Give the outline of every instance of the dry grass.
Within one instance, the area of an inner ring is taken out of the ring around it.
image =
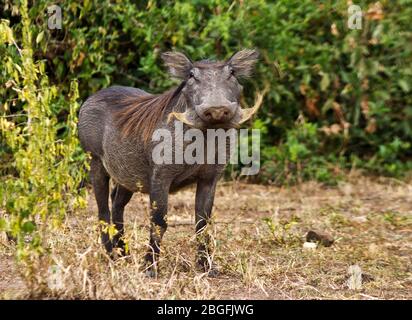
[[[236,183],[221,183],[217,191],[213,234],[216,244],[215,259],[221,270],[219,277],[209,278],[194,268],[195,244],[193,219],[194,201],[193,189],[188,189],[170,197],[169,226],[164,238],[160,274],[157,279],[149,279],[140,271],[142,258],[147,245],[149,216],[146,196],[136,194],[126,209],[127,237],[132,253],[130,258],[113,262],[106,257],[100,245],[97,230],[96,205],[91,194],[88,209],[67,218],[64,229],[50,235],[51,257],[54,272],[41,271],[49,281],[49,287],[37,292],[37,297],[45,298],[112,299],[396,299],[412,299],[412,185],[385,179],[370,179],[362,177],[354,177],[334,188],[325,188],[313,182],[287,189]],[[13,260],[13,247],[1,239],[0,254],[0,298],[28,298],[28,290]],[[314,229],[331,234],[336,242],[330,247],[319,246],[314,250],[303,250],[305,234]],[[360,266],[364,275],[361,288],[355,291],[348,288],[348,267],[356,264]]]

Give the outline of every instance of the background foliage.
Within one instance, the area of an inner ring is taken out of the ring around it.
[[[253,0],[249,1],[140,1],[124,0],[50,1],[40,0],[31,3],[29,13],[32,22],[30,29],[36,40],[32,45],[35,58],[43,61],[51,83],[57,88],[60,100],[52,105],[52,111],[57,117],[62,131],[68,114],[67,104],[61,102],[68,96],[71,81],[78,78],[80,96],[83,100],[97,90],[112,84],[120,84],[141,87],[152,92],[159,92],[174,84],[161,65],[160,52],[173,49],[182,50],[194,59],[227,57],[240,48],[255,47],[261,51],[261,59],[254,79],[246,83],[246,97],[252,101],[255,90],[269,84],[270,88],[259,116],[252,124],[263,131],[263,169],[259,177],[262,182],[292,182],[313,178],[332,183],[342,175],[342,169],[356,167],[381,174],[400,176],[410,167],[412,128],[411,84],[412,80],[412,33],[409,23],[412,12],[412,0],[382,1],[356,1],[364,11],[362,30],[350,30],[347,25],[349,1],[280,0],[276,1]],[[3,14],[16,32],[21,32],[20,3],[5,0]],[[63,15],[63,30],[49,30],[47,26],[47,7],[53,4],[61,5]],[[19,113],[23,105],[15,100],[17,93],[12,87],[3,85],[0,89],[3,104],[11,104],[10,113]],[[18,59],[18,53],[13,47],[1,46],[1,59]],[[0,77],[2,84],[9,81],[9,74],[2,68]]]

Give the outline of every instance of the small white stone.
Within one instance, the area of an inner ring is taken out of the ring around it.
[[[313,242],[305,242],[303,245],[303,249],[308,250],[315,250],[317,247],[317,243]]]
[[[352,217],[351,220],[356,223],[366,223],[368,221],[367,216],[363,215],[361,216]]]
[[[359,265],[355,264],[357,265],[351,265],[348,269],[348,276],[349,274],[348,285],[349,289],[354,290],[360,290],[362,287],[362,271]]]
[[[54,265],[49,267],[47,275],[47,281],[48,287],[52,290],[60,290],[64,289],[63,271],[60,266],[56,265]]]

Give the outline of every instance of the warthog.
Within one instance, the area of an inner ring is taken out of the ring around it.
[[[217,181],[223,172],[225,164],[156,164],[152,158],[152,152],[157,142],[153,141],[152,136],[156,129],[175,130],[172,119],[183,122],[184,130],[195,127],[203,130],[211,128],[235,128],[250,118],[257,110],[256,103],[254,108],[241,108],[240,99],[242,88],[238,81],[239,78],[250,76],[259,54],[254,50],[241,50],[225,62],[215,62],[207,60],[193,62],[182,53],[170,52],[161,55],[172,76],[181,80],[179,86],[157,96],[136,88],[116,86],[101,90],[88,98],[80,109],[78,128],[80,140],[84,150],[91,153],[91,179],[98,208],[98,216],[103,225],[113,223],[118,231],[112,238],[103,226],[100,237],[108,253],[115,251],[125,255],[124,230],[124,208],[131,198],[133,193],[139,191],[149,194],[151,207],[151,220],[149,249],[145,259],[149,266],[148,270],[152,276],[156,273],[161,240],[167,226],[166,217],[168,206],[168,193],[192,183],[197,183],[195,206],[196,230],[198,241],[198,264],[206,271],[211,271],[210,254],[210,238],[204,230],[211,215]],[[110,177],[115,185],[111,192],[112,208],[110,215],[108,199]]]

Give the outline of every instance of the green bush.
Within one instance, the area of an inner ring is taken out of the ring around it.
[[[0,49],[9,53],[1,57],[5,65],[1,75],[7,79],[6,88],[15,91],[14,100],[7,100],[2,103],[2,110],[0,120],[2,154],[7,154],[7,165],[4,169],[0,178],[0,231],[7,231],[10,238],[15,239],[17,247],[17,259],[26,266],[23,273],[31,285],[37,285],[38,273],[44,272],[43,268],[39,268],[48,247],[47,238],[50,231],[61,224],[66,213],[85,204],[85,200],[78,188],[80,182],[84,175],[84,162],[75,159],[85,158],[77,155],[79,143],[77,137],[77,127],[78,93],[77,82],[73,81],[69,84],[69,99],[60,96],[58,88],[50,83],[45,73],[45,65],[43,61],[34,60],[33,56],[31,22],[24,0],[20,9],[22,19],[21,38],[18,45],[13,31],[6,20],[0,21]],[[57,105],[65,108],[68,116],[64,122],[59,123],[54,110]],[[19,111],[11,113],[14,101],[19,101]],[[66,131],[58,133],[59,129],[64,124]]]
[[[317,124],[305,122],[301,116],[298,120],[294,128],[287,131],[285,141],[281,141],[278,145],[264,148],[261,156],[266,159],[260,176],[263,182],[269,182],[277,184],[293,184],[302,182],[304,180],[316,180],[328,184],[334,184],[342,177],[341,170],[343,166],[342,159],[336,158],[334,154],[325,152],[324,145],[321,141]],[[271,180],[265,181],[269,176]]]

